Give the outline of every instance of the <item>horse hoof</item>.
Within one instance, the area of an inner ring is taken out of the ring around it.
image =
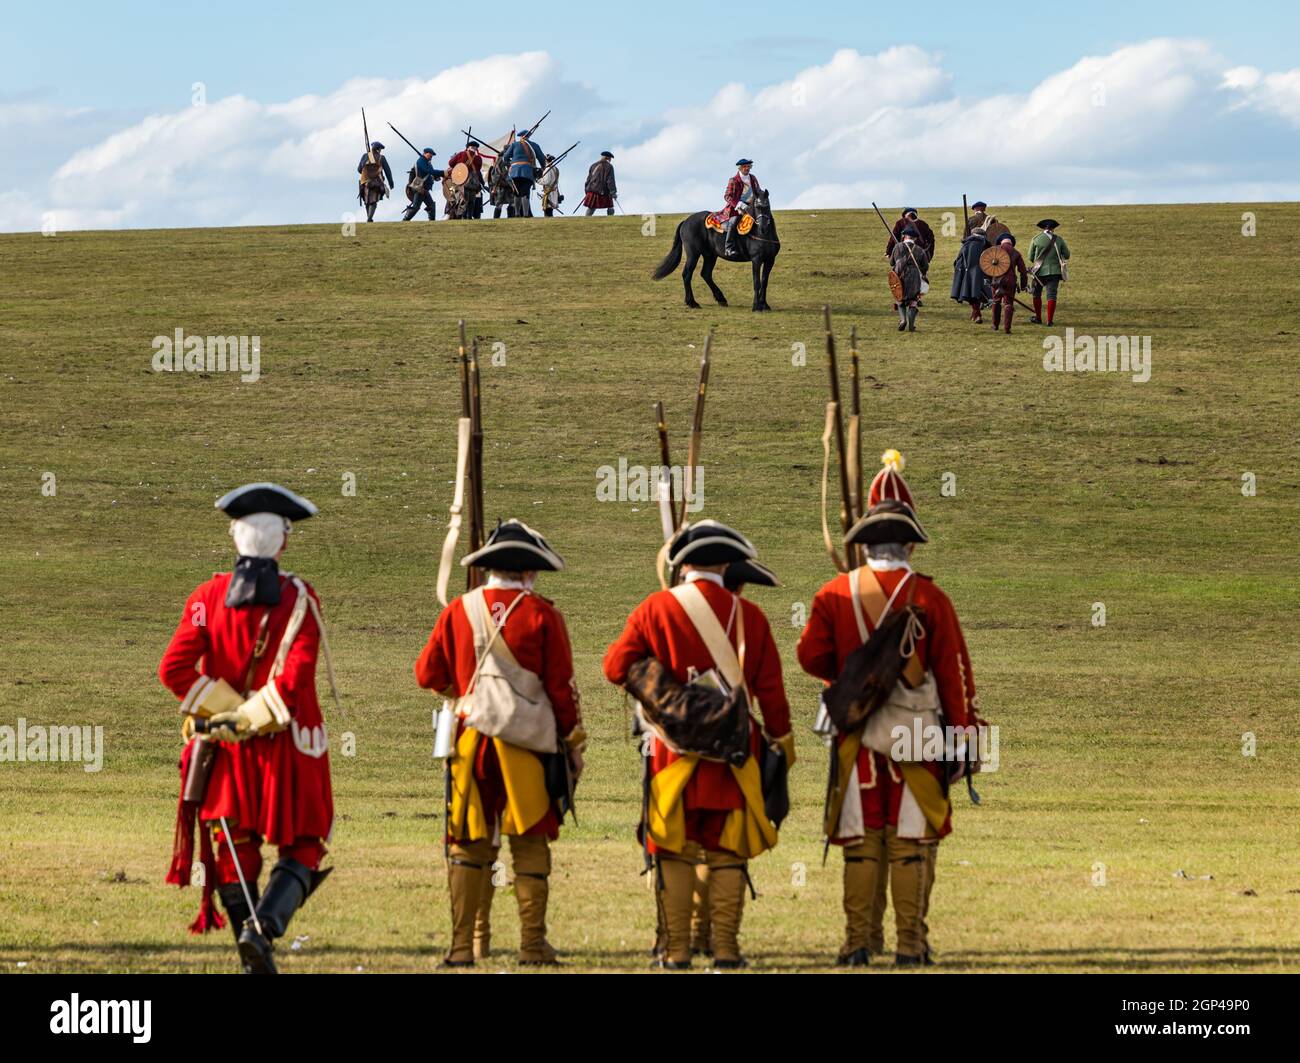
[[[701,309],[700,304],[695,302],[691,302],[686,304],[686,308],[691,309]]]

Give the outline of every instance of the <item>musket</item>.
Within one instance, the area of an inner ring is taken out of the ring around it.
[[[711,330],[706,337],[700,365],[700,371],[691,434],[688,447],[688,459],[683,478],[683,513],[694,492],[696,471],[700,458],[704,412],[710,364],[709,360],[713,334]]]
[[[889,234],[891,239],[895,239],[899,243],[903,243],[906,247],[906,242],[895,236],[894,231],[889,225],[877,206],[873,200],[872,205],[879,219]],[[909,245],[907,248],[909,256],[921,277],[925,278],[925,271],[922,271]]]
[[[963,192],[963,231],[965,232],[969,224],[967,202],[967,195]]]
[[[851,400],[848,441],[848,469],[852,491],[849,517],[851,526],[865,514],[865,503],[863,490],[861,401],[860,388],[860,368],[856,326],[852,326],[850,338],[850,364]]]
[[[534,132],[551,112],[548,108],[548,111],[532,126],[521,135],[531,137]]]
[[[580,141],[574,143],[559,156],[554,158],[552,162],[543,169],[537,180],[540,183],[541,178],[553,168],[557,166],[573,150],[581,143]]]
[[[663,403],[659,401],[654,405],[659,446],[660,462],[659,504],[662,530],[665,542],[671,539],[679,526],[680,522],[677,505],[672,493],[672,470],[666,420]]]
[[[472,133],[464,129],[459,130],[466,136],[467,143],[466,148],[470,140],[477,140]],[[480,148],[479,152],[480,156],[485,158],[489,157],[488,153],[482,150],[482,142],[478,142]],[[490,158],[494,159],[498,156],[495,154],[491,154]]]
[[[416,148],[414,144],[399,131],[392,123],[387,123],[390,127],[412,150],[416,152],[417,156],[422,156],[423,152]]]
[[[827,363],[829,376],[831,401],[833,408],[833,429],[837,452],[839,476],[842,500],[841,517],[842,532],[846,534],[851,527],[853,507],[849,478],[846,443],[843,423],[840,413],[842,406],[834,335],[832,330],[829,304],[823,307],[826,340]],[[832,412],[828,410],[828,418]]]
[[[361,112],[363,120],[364,150],[367,154],[371,149],[371,143],[368,132],[368,126],[366,120],[364,108],[362,108]]]
[[[467,488],[470,498],[468,505],[471,523],[475,520],[475,510],[472,500],[475,495],[471,457],[473,421],[465,322],[462,318],[459,322],[458,365],[461,393],[461,413],[457,423],[457,448],[455,489],[450,509],[448,526],[440,556],[436,587],[437,600],[444,606],[448,604],[447,594],[455,551],[459,541],[466,503]]]
[[[471,510],[470,551],[476,551],[482,547],[485,534],[483,476],[483,433],[481,411],[481,388],[476,337],[471,343],[468,364],[468,390],[471,424]],[[471,590],[478,586],[481,578],[481,570],[476,567],[470,567],[467,572],[467,589]]]

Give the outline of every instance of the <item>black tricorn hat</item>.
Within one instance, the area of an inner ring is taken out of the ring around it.
[[[670,543],[668,554],[668,564],[675,568],[683,564],[710,566],[755,559],[757,552],[752,543],[737,531],[714,520],[702,520],[694,524],[684,526]]]
[[[600,153],[601,157],[611,159],[614,157],[612,152],[605,150]]]
[[[1059,222],[1054,219],[1043,219],[1036,224],[1039,229],[1050,229],[1054,230],[1059,227]]]
[[[541,571],[559,571],[565,569],[564,561],[549,545],[541,535],[516,518],[499,523],[490,534],[484,546],[462,558],[461,565],[467,567],[477,567],[514,572]]]
[[[731,562],[724,574],[724,583],[727,589],[734,591],[742,585],[749,584],[773,587],[781,586],[776,576],[769,568],[755,559]]]
[[[845,536],[845,545],[856,544],[874,545],[885,543],[927,543],[928,538],[911,507],[895,499],[885,499],[870,508],[866,514],[856,522]]]
[[[244,485],[234,489],[216,501],[215,508],[220,509],[234,520],[255,513],[265,512],[278,515],[295,522],[309,518],[318,512],[317,507],[310,501],[279,485],[268,482],[259,482]]]

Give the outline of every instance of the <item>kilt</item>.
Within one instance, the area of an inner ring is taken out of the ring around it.
[[[612,197],[606,194],[593,192],[587,192],[581,204],[585,207],[599,209],[606,209],[614,207],[614,201]]]

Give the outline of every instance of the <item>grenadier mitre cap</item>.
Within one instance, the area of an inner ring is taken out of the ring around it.
[[[235,520],[257,513],[271,513],[295,522],[309,518],[317,513],[318,509],[312,502],[277,484],[266,482],[245,484],[229,492],[216,501],[215,507]]]
[[[869,486],[867,513],[854,524],[845,537],[845,544],[859,543],[867,545],[890,542],[927,542],[928,538],[916,517],[914,510],[915,504],[909,488],[901,474],[905,461],[900,452],[891,447],[881,455],[882,467]]]
[[[870,484],[868,494],[868,508],[872,508],[880,502],[889,499],[900,501],[914,509],[914,501],[909,488],[900,473],[905,466],[905,459],[897,449],[890,448],[881,455],[882,467]]]
[[[1059,227],[1059,222],[1054,219],[1043,219],[1037,223],[1037,228],[1045,230],[1054,230]]]
[[[461,566],[476,567],[515,572],[540,571],[559,571],[565,568],[563,559],[552,549],[543,536],[516,518],[499,523],[490,534],[484,546],[462,558]]]
[[[735,561],[729,564],[724,574],[724,583],[727,589],[734,591],[746,584],[774,587],[780,586],[776,576],[768,567],[754,559]]]
[[[671,541],[668,552],[668,564],[674,568],[682,564],[702,566],[720,565],[738,561],[752,561],[757,555],[756,549],[750,541],[737,531],[714,520],[703,520],[684,526]]]

